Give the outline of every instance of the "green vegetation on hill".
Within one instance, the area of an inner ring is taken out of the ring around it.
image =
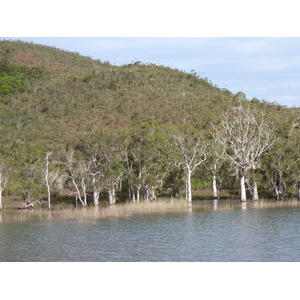
[[[247,100],[242,92],[235,95],[226,89],[221,89],[206,80],[195,75],[166,67],[137,62],[119,67],[73,53],[46,46],[18,41],[0,41],[0,155],[9,176],[4,192],[21,194],[28,198],[39,198],[42,193],[46,191],[43,180],[45,168],[45,159],[47,151],[52,151],[51,162],[54,174],[58,167],[60,175],[55,179],[56,196],[60,192],[68,193],[74,190],[73,180],[83,178],[82,161],[90,166],[92,155],[101,155],[102,170],[97,178],[99,192],[111,194],[116,190],[129,191],[128,198],[140,191],[148,197],[161,193],[168,188],[178,191],[183,189],[183,170],[175,164],[177,155],[163,149],[175,148],[171,137],[177,129],[182,130],[182,125],[194,128],[205,141],[211,140],[213,135],[212,124],[219,124],[223,114],[241,103],[248,104],[253,108],[267,111],[276,125],[276,131],[280,137],[276,145],[277,155],[282,155],[282,142],[295,143],[291,148],[294,156],[299,156],[299,139],[299,126],[297,122],[300,108],[288,108],[256,99]],[[280,183],[292,194],[296,193],[299,176],[299,162],[293,160],[289,162],[294,168],[290,171],[286,170],[288,181]],[[206,187],[210,179],[209,167],[200,166],[193,175],[194,186]],[[261,168],[259,188],[269,191],[273,180],[279,180],[281,170],[273,170],[279,177],[271,180],[266,168]],[[94,145],[101,142],[99,153],[89,149],[89,157],[84,157],[83,144],[88,145],[89,140],[94,140]],[[72,179],[70,166],[66,166],[66,151],[76,150],[72,167],[76,176]],[[222,188],[235,188],[236,183],[233,169],[222,184]],[[88,192],[95,191],[94,181],[96,177],[86,176],[86,188]],[[116,181],[103,180],[106,174],[99,175],[104,169]],[[268,156],[263,160],[267,162],[272,156]],[[268,162],[270,169],[272,164]]]

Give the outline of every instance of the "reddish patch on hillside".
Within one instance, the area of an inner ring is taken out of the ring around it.
[[[42,59],[38,59],[39,55],[32,52],[19,52],[15,57],[17,61],[25,65],[30,67],[34,67],[40,69],[44,68],[42,67],[44,66],[47,70],[52,71],[62,71],[66,70],[66,68],[59,64],[55,65],[48,62],[43,62]]]
[[[16,56],[16,60],[23,63],[24,65],[31,66],[41,66],[42,64],[40,60],[34,57],[34,54],[31,52],[19,52]]]

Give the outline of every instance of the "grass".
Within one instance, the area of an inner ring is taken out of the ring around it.
[[[143,216],[160,213],[199,212],[225,211],[241,209],[261,209],[272,208],[295,207],[300,207],[300,202],[295,199],[284,201],[276,201],[268,200],[252,201],[241,203],[237,200],[218,200],[195,201],[191,204],[186,203],[185,199],[178,199],[162,198],[155,202],[143,202],[137,203],[129,202],[110,206],[106,206],[82,208],[64,208],[56,207],[51,210],[40,208],[29,210],[4,209],[0,214],[0,221],[11,221],[15,222],[34,221],[57,220],[77,220],[80,222],[93,222],[108,218],[126,218],[140,215]]]

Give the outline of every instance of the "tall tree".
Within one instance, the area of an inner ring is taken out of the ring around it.
[[[192,187],[191,180],[192,174],[196,168],[204,162],[205,162],[208,157],[208,145],[203,138],[201,139],[199,130],[194,130],[196,129],[190,126],[185,125],[180,128],[175,129],[171,134],[174,145],[177,151],[177,158],[174,158],[176,166],[182,166],[185,172],[186,184],[186,201],[190,204],[192,201]]]
[[[146,121],[135,123],[132,127],[130,150],[131,165],[132,175],[131,180],[133,189],[133,193],[137,194],[134,197],[138,203],[140,196],[140,191],[143,191],[145,201],[156,200],[156,190],[162,187],[165,178],[169,171],[169,167],[171,163],[169,149],[167,132],[153,120],[146,120]]]
[[[47,151],[45,159],[45,181],[47,189],[47,193],[48,209],[51,209],[51,189],[53,185],[53,184],[58,177],[58,169],[55,170],[57,171],[49,170],[49,167],[51,163],[51,161],[49,161],[50,157],[51,156],[53,152],[51,151]]]
[[[265,178],[268,183],[271,190],[275,196],[276,200],[283,200],[287,191],[292,189],[297,186],[297,182],[299,179],[300,159],[299,155],[300,149],[300,119],[288,118],[286,120],[282,120],[281,126],[277,129],[277,134],[279,137],[276,141],[273,148],[268,155],[264,156],[262,169]]]
[[[77,205],[77,200],[79,200],[82,206],[85,207],[87,206],[87,191],[89,175],[88,172],[88,165],[87,161],[82,158],[72,149],[65,152],[65,163],[64,163],[67,169],[68,177],[71,181],[75,189],[76,201],[76,207]]]
[[[229,160],[238,168],[240,181],[240,199],[242,202],[247,201],[245,183],[245,178],[246,174],[249,169],[258,167],[262,154],[266,152],[274,143],[274,132],[273,125],[265,111],[260,111],[252,107],[248,104],[243,104],[240,102],[239,104],[223,114],[219,125],[215,127],[215,131],[216,139],[224,149],[224,158]]]

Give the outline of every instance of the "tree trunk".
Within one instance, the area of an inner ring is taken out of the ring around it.
[[[132,200],[135,204],[136,201],[136,198],[135,193],[133,188],[132,191]]]
[[[51,153],[47,152],[46,159],[46,171],[45,178],[47,189],[47,193],[48,207],[49,211],[51,208],[51,196],[50,187],[48,179],[49,173],[49,158],[50,154]]]
[[[144,201],[147,202],[149,201],[149,189],[147,185],[144,187]]]
[[[214,173],[212,180],[212,186],[213,196],[216,200],[218,197],[218,192],[217,185],[216,176]]]
[[[139,203],[140,201],[140,186],[137,187],[137,191],[136,194],[137,192],[136,202]]]
[[[284,194],[282,190],[280,189],[278,189],[277,198],[275,199],[280,201],[284,199]]]
[[[115,189],[114,187],[110,189],[109,190],[109,204],[112,205],[116,203],[115,193]]]
[[[171,186],[172,190],[172,196],[178,198],[179,196],[179,189],[176,185],[172,185],[174,186]]]
[[[132,189],[129,179],[128,182],[128,198],[131,200],[133,200]]]
[[[50,187],[48,183],[47,184],[47,192],[48,206],[49,211],[51,208],[51,196]]]
[[[81,197],[80,191],[74,179],[75,178],[72,178],[72,182],[76,190],[76,203],[78,199],[81,203],[83,207],[84,206],[84,202]]]
[[[2,189],[0,189],[0,209],[2,209]]]
[[[284,199],[285,187],[285,183],[283,181],[281,175],[276,181],[275,187],[276,199],[276,200],[280,201]]]
[[[245,202],[247,201],[246,196],[245,180],[245,175],[241,175],[240,180],[240,200],[241,202]]]
[[[155,190],[154,188],[151,188],[149,197],[150,199],[150,201],[156,201],[157,197],[156,199]]]
[[[186,186],[186,201],[189,203],[193,202],[192,201],[192,196],[191,179],[191,170],[189,169],[187,169],[187,173]]]
[[[218,197],[217,179],[216,172],[217,174],[217,164],[215,161],[211,168],[212,176],[212,190],[214,199],[217,199]]]
[[[297,196],[298,200],[300,200],[300,182],[299,180],[297,187],[298,191],[298,195]]]
[[[94,176],[93,178],[93,198],[95,207],[99,205],[100,190],[96,187],[96,180]]]
[[[252,197],[253,201],[255,201],[259,200],[258,191],[257,185],[256,181],[254,181],[253,186],[253,193]]]
[[[86,189],[86,185],[84,179],[84,177],[81,182],[81,184],[83,192],[84,201],[83,202],[83,206],[86,207],[87,205],[87,198]]]
[[[93,196],[94,204],[95,207],[99,205],[99,198],[100,194],[98,190],[94,190],[93,192]]]

